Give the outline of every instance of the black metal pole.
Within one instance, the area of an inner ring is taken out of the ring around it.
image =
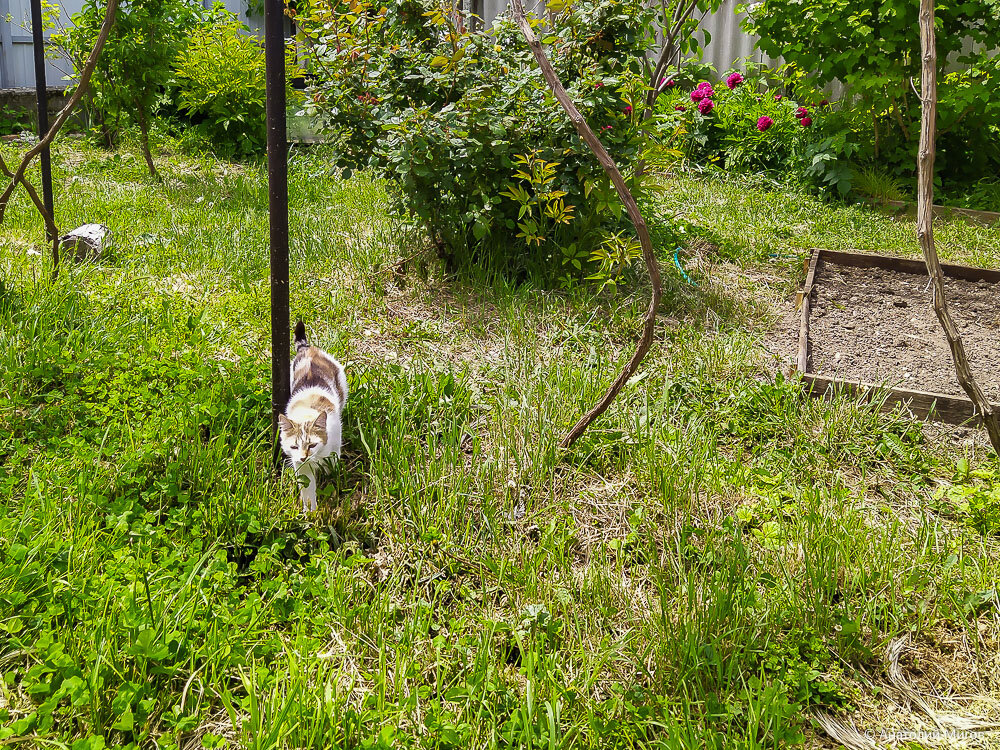
[[[269,231],[272,354],[272,435],[276,436],[279,416],[286,407],[290,389],[290,333],[288,267],[288,205],[285,80],[284,0],[265,0],[266,117],[269,197]],[[280,452],[275,439],[275,459],[280,461]]]
[[[41,4],[41,0],[31,0],[31,12],[37,108],[38,130],[38,135],[41,140],[47,132],[49,127],[48,118],[48,108],[45,63],[43,24]],[[45,207],[54,220],[54,207],[51,174],[50,149],[46,147],[40,154],[40,161],[42,181],[43,201]],[[48,237],[50,242],[56,241],[56,237]]]

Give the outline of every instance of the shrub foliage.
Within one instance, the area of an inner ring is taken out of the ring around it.
[[[265,108],[265,65],[263,44],[231,13],[218,7],[207,20],[194,30],[174,64],[177,106],[192,119],[202,139],[213,144],[216,151],[228,156],[247,156],[263,153],[266,147]],[[286,61],[286,74],[294,74],[297,69],[294,56],[290,54]]]
[[[318,114],[337,143],[341,165],[350,169],[368,167],[399,180],[404,207],[428,227],[429,232],[448,258],[479,259],[498,250],[503,261],[527,271],[574,273],[583,269],[591,251],[602,243],[604,226],[621,218],[621,208],[606,177],[552,97],[514,23],[502,17],[487,31],[475,20],[444,12],[426,0],[403,0],[399,3],[337,2],[317,4],[297,18],[309,38],[316,79],[307,109]],[[641,56],[655,44],[651,13],[640,4],[623,0],[580,0],[541,20],[532,20],[550,50],[557,73],[614,158],[626,167],[642,156],[638,109],[643,93]]]
[[[895,167],[898,173],[914,171],[920,124],[920,101],[912,86],[919,86],[921,59],[917,3],[906,0],[881,0],[860,6],[847,0],[766,0],[742,7],[748,12],[747,29],[760,36],[758,47],[771,56],[782,57],[823,85],[839,80],[847,87],[847,94],[868,117],[865,157]],[[937,56],[940,68],[938,93],[939,171],[946,177],[969,180],[995,172],[1000,163],[1000,100],[992,93],[1000,79],[1000,5],[979,0],[953,0],[935,4]]]

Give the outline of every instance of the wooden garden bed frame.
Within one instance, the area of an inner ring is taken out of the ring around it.
[[[923,260],[901,258],[854,252],[814,249],[808,265],[805,283],[799,297],[801,308],[800,329],[797,367],[812,396],[823,397],[838,392],[847,393],[865,401],[883,398],[882,408],[886,409],[903,402],[919,419],[930,419],[953,424],[979,421],[979,416],[969,398],[938,393],[887,387],[865,382],[821,376],[810,372],[809,325],[811,299],[817,268],[820,262],[831,265],[888,270],[926,276],[927,270]],[[970,282],[983,281],[1000,283],[1000,271],[952,264],[941,264],[945,276]]]

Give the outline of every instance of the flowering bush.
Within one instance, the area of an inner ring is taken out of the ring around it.
[[[311,88],[309,109],[319,115],[337,145],[340,164],[348,169],[369,167],[398,181],[400,204],[425,226],[446,257],[463,262],[494,254],[508,268],[546,273],[567,266],[583,272],[579,258],[589,253],[589,243],[600,243],[602,229],[621,218],[621,206],[604,173],[553,98],[516,26],[502,15],[491,29],[479,30],[429,0],[407,0],[386,4],[354,0],[316,7],[296,19],[313,46],[315,85]],[[608,150],[624,168],[636,162],[642,149],[636,105],[643,95],[641,58],[655,41],[647,9],[629,0],[580,0],[537,23],[538,33],[552,49],[551,61],[569,93]],[[544,237],[525,223],[525,209],[539,194],[519,157],[553,170],[545,189],[563,201],[565,221],[547,223]]]
[[[721,158],[725,167],[731,169],[786,169],[800,158],[808,140],[803,129],[812,126],[809,107],[773,92],[762,93],[768,85],[767,76],[756,72],[732,72],[724,76],[717,90],[710,81],[702,80],[691,89],[679,84],[677,93],[667,93],[661,112],[675,123],[682,121],[689,135],[690,156],[709,160]],[[696,104],[696,109],[688,110],[682,102],[688,100]]]

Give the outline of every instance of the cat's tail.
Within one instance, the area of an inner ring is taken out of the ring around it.
[[[305,326],[302,321],[298,321],[294,330],[294,340],[297,352],[309,347],[309,343],[306,335]]]

